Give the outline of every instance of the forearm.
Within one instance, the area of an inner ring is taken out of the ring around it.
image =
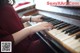
[[[54,26],[50,23],[46,22],[40,22],[42,23],[38,23],[35,25],[27,27],[13,34],[12,35],[14,39],[15,43],[15,44],[19,43],[19,42],[27,37],[27,36],[36,32],[48,29],[50,29]]]
[[[28,26],[28,28],[25,28],[13,34],[12,35],[14,39],[15,43],[16,44],[23,40],[24,39],[33,32],[31,30]]]

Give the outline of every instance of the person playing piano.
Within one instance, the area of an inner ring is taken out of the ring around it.
[[[13,47],[12,49],[12,53],[48,53],[48,51],[49,51],[47,47],[44,43],[43,44],[39,38],[38,39],[36,35],[33,34],[36,32],[47,29],[52,28],[52,24],[47,22],[41,22],[42,21],[41,17],[43,17],[41,15],[33,16],[25,16],[25,18],[19,18],[19,17],[13,8],[9,1],[11,0],[0,0],[0,42],[3,41],[11,41],[12,43],[12,47]],[[39,22],[41,23],[39,23],[34,26],[32,26],[24,28],[23,23],[24,22],[30,21],[31,20],[32,21]]]

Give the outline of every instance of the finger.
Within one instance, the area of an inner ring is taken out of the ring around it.
[[[53,26],[50,22],[48,26],[49,26],[52,30]]]

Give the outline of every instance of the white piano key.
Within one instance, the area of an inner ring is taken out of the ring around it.
[[[78,52],[79,53],[80,53],[80,46],[74,49],[74,50]]]
[[[71,37],[73,37],[68,35],[69,34],[62,33],[56,36],[56,37],[62,41],[63,41]]]
[[[80,46],[80,44],[79,39],[75,39],[75,36],[72,37],[66,41],[62,42],[64,43],[73,49],[79,46]]]

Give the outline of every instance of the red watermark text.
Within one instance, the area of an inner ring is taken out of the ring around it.
[[[80,6],[80,2],[53,2],[47,1],[47,5],[54,6],[64,6],[68,5],[69,6]]]

